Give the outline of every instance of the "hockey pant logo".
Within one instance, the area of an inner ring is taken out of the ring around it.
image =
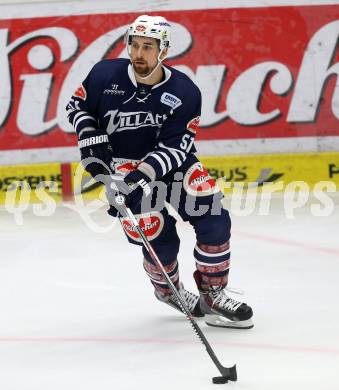
[[[150,241],[158,237],[163,229],[164,225],[164,218],[162,214],[157,212],[152,213],[136,215],[136,217],[142,230],[146,236]],[[136,242],[142,242],[142,241],[138,233],[132,223],[128,218],[121,218],[120,220],[122,225],[125,232],[129,238]]]
[[[210,176],[208,172],[203,166],[200,162],[196,162],[188,169],[184,177],[183,184],[185,189],[187,193],[191,195],[200,197],[201,196],[207,196],[212,195],[218,192],[219,190],[214,179]]]

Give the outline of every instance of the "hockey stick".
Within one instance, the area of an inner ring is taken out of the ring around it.
[[[157,255],[140,226],[136,218],[130,209],[125,203],[125,196],[119,193],[115,198],[116,204],[120,206],[128,217],[141,238],[145,248],[156,265],[165,279],[169,287],[177,299],[178,304],[193,328],[198,337],[206,349],[210,357],[222,376],[214,377],[212,379],[213,383],[226,383],[229,381],[237,381],[237,376],[236,365],[228,368],[223,366],[218,359],[208,341],[189,310],[184,300],[171,280]]]

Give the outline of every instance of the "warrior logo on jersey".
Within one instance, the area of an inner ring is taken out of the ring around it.
[[[193,133],[196,134],[197,131],[199,126],[200,120],[200,116],[198,116],[189,121],[187,125],[187,129]]]
[[[87,94],[86,90],[83,85],[80,85],[78,89],[74,92],[74,96],[75,96],[83,100],[86,100],[87,98]]]
[[[136,216],[136,217],[142,230],[150,241],[155,239],[160,234],[163,229],[164,223],[164,218],[162,214],[158,212],[152,212],[154,213],[142,214]],[[121,222],[125,232],[129,238],[130,238],[134,241],[138,242],[142,242],[142,241],[138,233],[132,223],[128,218],[121,218]]]
[[[195,196],[206,196],[211,195],[219,191],[219,190],[214,179],[210,176],[208,172],[203,166],[200,162],[196,162],[188,169],[184,177],[183,183],[184,187],[188,194]]]

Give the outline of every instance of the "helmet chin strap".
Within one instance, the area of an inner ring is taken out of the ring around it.
[[[142,80],[146,80],[152,76],[157,69],[162,63],[162,62],[167,56],[167,55],[162,59],[160,58],[162,53],[164,49],[162,49],[159,53],[157,60],[158,62],[154,69],[146,76],[143,77],[141,76],[136,72],[134,73],[137,73],[139,78]],[[130,55],[130,51],[128,51],[129,57]],[[134,68],[133,69],[135,72]]]

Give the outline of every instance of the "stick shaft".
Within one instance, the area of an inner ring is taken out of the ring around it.
[[[236,368],[232,367],[231,369],[223,366],[220,362],[209,343],[204,334],[198,325],[196,321],[190,312],[184,300],[168,275],[165,269],[153,248],[146,236],[142,230],[136,218],[130,209],[125,205],[125,210],[127,215],[133,224],[138,233],[142,240],[144,246],[147,251],[154,262],[165,279],[170,289],[177,299],[180,307],[184,314],[191,324],[195,332],[202,343],[205,347],[210,357],[218,369],[220,373],[224,376],[230,376],[231,374],[230,370]]]

